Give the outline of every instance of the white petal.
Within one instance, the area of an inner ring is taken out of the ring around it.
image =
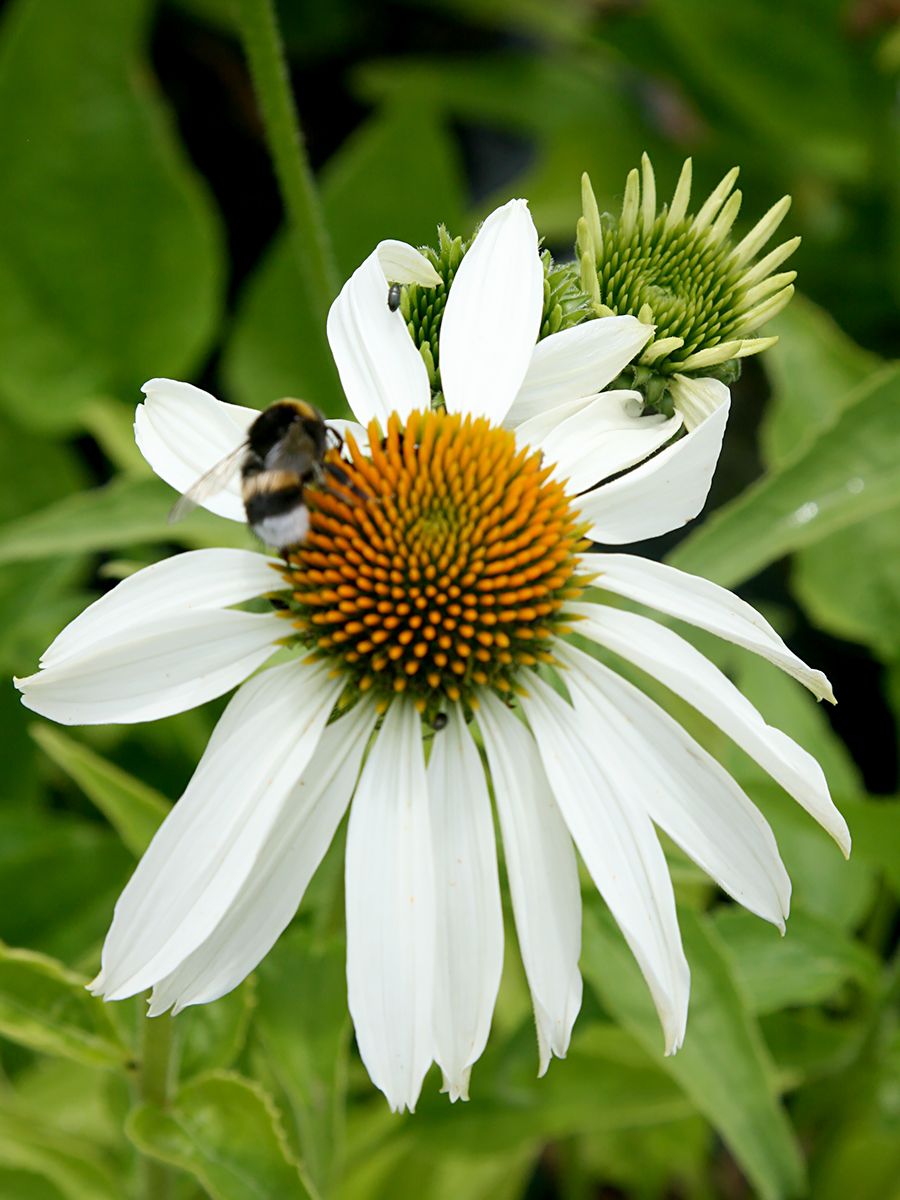
[[[351,808],[346,849],[346,886],[348,999],[360,1054],[373,1082],[382,1090],[393,1111],[413,1110],[433,1054],[435,904],[429,808],[420,718],[411,704],[394,700],[369,756]]]
[[[294,661],[263,673],[240,688],[220,719],[186,791],[161,826],[120,897],[103,950],[101,971],[91,990],[111,1000],[133,995],[165,978],[212,933],[244,885],[288,795],[312,756],[343,682],[329,677],[329,667]]]
[[[602,393],[578,411],[560,421],[537,444],[529,431],[534,421],[527,422],[516,431],[517,439],[526,439],[529,445],[539,445],[547,462],[556,464],[554,477],[566,480],[569,494],[576,495],[606,478],[633,466],[664,446],[681,429],[682,419],[679,413],[668,419],[661,415],[641,416],[641,399],[639,393],[628,391]]]
[[[719,381],[708,377],[697,378],[676,374],[671,383],[671,394],[675,409],[683,416],[686,429],[691,432],[716,414],[723,406],[727,408],[730,403],[730,393],[727,387]]]
[[[325,729],[314,755],[285,800],[282,811],[263,844],[250,877],[211,935],[172,972],[154,987],[149,1016],[155,1016],[174,1006],[175,1013],[188,1006],[213,1001],[235,988],[264,957],[291,920],[342,819],[355,786],[363,753],[376,719],[375,705],[362,703]]]
[[[579,499],[579,511],[593,524],[588,536],[595,541],[611,544],[623,544],[655,537],[680,527],[698,515],[706,501],[721,449],[730,403],[728,389],[716,381],[711,381],[720,400],[718,406],[706,420],[673,444],[621,477],[604,484]]]
[[[386,281],[408,284],[414,283],[428,287],[438,286],[442,282],[441,277],[427,258],[419,251],[403,241],[388,239],[378,244],[376,251]]]
[[[766,724],[762,716],[725,675],[699,651],[673,631],[639,615],[597,604],[570,604],[569,609],[582,617],[575,630],[611,649],[663,683],[724,731],[830,833],[846,855],[850,853],[850,838],[846,823],[832,801],[823,771],[814,757],[781,731]]]
[[[143,628],[162,618],[199,611],[224,608],[277,590],[285,585],[277,573],[278,561],[253,552],[237,549],[211,548],[177,554],[149,566],[126,578],[87,608],[65,627],[41,657],[41,666],[56,666],[69,657],[82,655],[97,644]]]
[[[249,427],[259,415],[260,411],[220,402],[208,393],[189,384],[167,379],[153,379],[142,385],[146,400],[137,407],[135,417],[135,436],[138,447],[156,474],[179,492],[185,492],[203,475],[229,455],[246,440]],[[203,507],[223,517],[242,522],[246,519],[240,488],[239,471],[221,491],[204,501]]]
[[[468,1099],[468,1082],[472,1064],[480,1057],[487,1042],[503,964],[503,925],[494,834],[489,795],[480,756],[457,705],[449,707],[447,727],[435,735],[427,771],[428,800],[434,863],[436,916],[435,1059],[444,1073],[444,1088],[451,1100]]]
[[[582,981],[578,966],[581,946],[581,898],[577,864],[571,837],[552,793],[531,732],[489,691],[480,695],[478,719],[488,757],[504,847],[504,853],[520,949],[533,1001],[539,1048],[539,1075],[546,1073],[551,1055],[565,1057],[582,998]]]
[[[284,623],[275,615],[211,609],[151,620],[91,645],[83,654],[73,654],[27,678],[15,680],[27,708],[65,725],[134,723],[153,720],[188,710],[228,691],[245,680],[272,655],[285,631]]]
[[[442,388],[448,412],[486,416],[496,423],[502,422],[523,383],[539,333],[543,306],[543,268],[539,254],[537,233],[525,200],[513,200],[487,217],[454,276],[441,325],[439,355]]]
[[[401,243],[381,243],[347,281],[331,307],[327,322],[327,335],[344,390],[354,415],[364,425],[374,418],[385,428],[390,414],[396,410],[403,419],[416,409],[428,409],[431,393],[425,364],[411,337],[401,312],[390,310],[387,303],[389,283],[382,260],[383,249],[391,270],[399,270],[404,257],[408,268],[420,259],[421,271],[420,282],[433,286],[435,273],[428,261],[410,246],[400,251]]]
[[[632,316],[613,316],[592,320],[543,338],[534,348],[525,378],[505,423],[512,428],[571,399],[594,395],[606,387],[641,350],[653,333],[653,327],[642,323]]]
[[[335,430],[345,441],[348,434],[352,436],[359,450],[364,454],[369,454],[369,444],[368,433],[365,427],[357,422],[338,418],[329,418],[326,424]]]
[[[560,660],[569,668],[564,677],[586,733],[590,732],[604,745],[604,756],[617,764],[622,794],[632,806],[642,808],[675,842],[731,896],[753,912],[784,930],[784,919],[789,912],[790,883],[769,824],[728,773],[667,714],[640,691],[595,660],[567,645],[557,649]]]
[[[751,606],[731,592],[709,581],[669,566],[633,555],[592,554],[582,559],[590,569],[599,573],[593,585],[626,597],[703,629],[760,655],[802,683],[819,698],[835,702],[831,686],[824,674],[809,667],[791,651],[770,624]]]
[[[689,999],[689,970],[682,948],[671,883],[665,858],[650,820],[643,809],[628,802],[615,758],[592,737],[584,737],[573,709],[535,674],[528,682],[529,694],[521,701],[536,738],[544,766],[561,811],[593,879],[621,929],[645,977],[664,1030],[666,1054],[675,1052],[683,1041]]]

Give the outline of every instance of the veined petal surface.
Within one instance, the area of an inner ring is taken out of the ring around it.
[[[208,393],[187,383],[158,378],[143,384],[145,401],[137,406],[134,425],[136,442],[145,459],[160,478],[181,493],[186,492],[205,474],[238,448],[246,439],[249,428],[260,411],[221,402]],[[240,476],[237,470],[221,491],[203,501],[202,507],[223,517],[242,522],[246,520],[244,507],[240,492]]]
[[[421,721],[411,702],[394,700],[365,765],[351,808],[345,859],[348,999],[360,1053],[372,1081],[381,1089],[393,1111],[413,1110],[432,1059],[434,1043],[435,937],[434,871]]]
[[[681,429],[682,419],[679,413],[668,419],[660,414],[641,416],[641,395],[630,390],[601,393],[588,404],[560,421],[538,443],[547,461],[555,464],[554,476],[566,480],[569,494],[578,495],[610,476],[622,472],[647,458],[667,443]],[[527,422],[516,431],[518,438],[529,441],[529,428],[533,423]]]
[[[816,759],[783,732],[767,724],[759,712],[719,668],[674,631],[647,618],[605,605],[574,603],[567,606],[581,618],[575,630],[610,649],[642,669],[685,700],[726,733],[828,831],[847,856],[850,849],[849,829],[831,799],[825,776]]]
[[[545,1074],[552,1056],[565,1057],[582,1000],[582,980],[578,965],[581,946],[582,906],[577,864],[572,839],[550,787],[531,731],[490,691],[483,692],[477,717],[488,757],[500,825],[518,940],[533,1002],[539,1050],[539,1075]]]
[[[434,864],[436,917],[435,1058],[444,1075],[444,1089],[452,1100],[467,1099],[471,1068],[487,1043],[503,962],[503,925],[494,830],[487,784],[478,751],[458,706],[449,707],[447,728],[436,733],[427,770],[428,797]]]
[[[176,1013],[189,1005],[211,1002],[235,988],[262,960],[294,916],[309,883],[326,852],[349,803],[359,772],[362,756],[376,720],[375,706],[363,702],[326,728],[311,759],[289,794],[259,853],[249,878],[211,935],[172,972],[154,986],[149,1015],[155,1016],[173,1007]]]
[[[472,245],[463,258],[450,289],[440,331],[440,365],[442,388],[448,412],[484,416],[500,424],[509,410],[526,375],[538,337],[542,315],[544,274],[538,248],[538,236],[526,202],[517,199],[494,211],[483,223]]]
[[[26,707],[65,725],[128,724],[152,720],[182,712],[221,695],[244,681],[274,653],[285,626],[273,613],[257,614],[224,609],[185,612],[157,620],[149,619],[143,627],[132,627],[88,646],[83,653],[72,654],[26,678],[14,680]]]
[[[151,622],[197,611],[221,609],[263,595],[279,587],[281,582],[276,573],[277,561],[258,553],[237,549],[211,548],[184,552],[150,565],[127,577],[84,610],[61,631],[41,657],[42,667],[58,666],[66,659],[83,655],[105,641],[121,638],[127,633],[137,634]]]
[[[354,415],[364,425],[376,418],[385,429],[390,414],[396,410],[402,420],[415,409],[427,409],[430,405],[430,386],[425,364],[410,335],[401,312],[388,308],[388,268],[396,282],[417,282],[431,287],[440,281],[429,261],[410,246],[394,241],[381,243],[351,275],[332,305],[327,319],[327,335],[346,396]]]
[[[591,320],[543,338],[534,347],[524,380],[504,423],[513,428],[572,399],[596,395],[613,380],[643,347],[652,335],[653,327],[642,323],[632,316],[614,316]]]
[[[603,484],[579,498],[579,509],[592,526],[587,536],[598,543],[623,544],[649,539],[679,528],[698,515],[706,501],[720,453],[730,405],[728,389],[712,379],[719,402],[711,414],[683,437],[620,477]]]
[[[626,803],[622,773],[616,760],[584,730],[571,706],[537,676],[531,678],[522,704],[536,738],[545,770],[562,813],[591,876],[617,922],[644,975],[663,1026],[666,1054],[674,1053],[682,1043],[686,1025],[690,984],[689,970],[682,947],[668,867],[652,823],[643,808]]]
[[[585,736],[596,735],[619,778],[619,790],[632,808],[640,808],[734,899],[783,931],[792,889],[769,824],[724,768],[694,741],[680,725],[638,689],[595,660],[569,646],[559,646],[559,659],[568,669],[564,676]]]
[[[670,566],[632,555],[592,554],[582,559],[591,571],[600,573],[592,585],[623,596],[696,626],[760,655],[802,683],[819,699],[835,700],[831,686],[823,673],[810,667],[791,651],[765,618],[750,605],[728,590],[700,577],[692,575]]]
[[[159,982],[179,966],[214,931],[245,883],[288,795],[314,753],[343,681],[330,679],[328,666],[293,661],[265,672],[245,684],[232,699],[218,723],[186,791],[161,826],[120,897],[102,955],[102,969],[91,989],[107,999],[123,999]]]

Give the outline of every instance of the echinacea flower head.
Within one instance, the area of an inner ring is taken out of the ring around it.
[[[660,1017],[668,1054],[683,1042],[690,983],[660,829],[740,903],[783,930],[791,887],[767,821],[723,767],[650,697],[614,669],[622,661],[653,677],[709,719],[777,780],[848,851],[849,836],[816,760],[766,721],[720,670],[677,632],[621,605],[623,599],[719,636],[775,663],[821,698],[832,698],[827,679],[797,658],[759,613],[715,584],[630,554],[588,552],[583,536],[611,543],[666,532],[703,499],[721,441],[728,391],[717,381],[672,381],[681,407],[670,417],[643,414],[637,392],[603,390],[644,347],[653,331],[632,315],[600,318],[544,335],[546,283],[536,232],[524,201],[513,201],[489,217],[460,261],[444,297],[438,339],[441,405],[407,314],[386,304],[390,283],[423,290],[445,285],[433,261],[400,242],[382,243],[348,280],[329,313],[328,334],[345,392],[361,424],[341,423],[346,449],[329,484],[310,487],[308,538],[282,558],[232,548],[179,553],[129,577],[78,616],[46,650],[39,673],[17,681],[27,707],[63,723],[134,722],[180,712],[237,687],[184,793],[163,823],[118,901],[93,991],[112,1001],[152,988],[150,1015],[214,1000],[238,985],[287,927],[348,809],[345,873],[348,999],[362,1061],[395,1110],[414,1107],[430,1064],[438,1063],[450,1099],[467,1098],[471,1071],[486,1045],[500,980],[504,935],[491,793],[498,820],[516,932],[534,1007],[540,1073],[566,1050],[581,1002],[579,854],[639,963]],[[135,416],[137,443],[157,474],[181,491],[243,440],[258,412],[227,405],[186,384],[153,379]],[[244,519],[236,484],[206,502],[224,518]]]
[[[778,339],[753,335],[790,301],[796,271],[779,271],[801,240],[792,237],[758,259],[758,254],[774,234],[791,205],[787,195],[774,204],[743,238],[735,241],[732,232],[741,207],[741,191],[734,189],[739,169],[730,170],[696,212],[691,211],[692,163],[685,161],[670,204],[658,208],[655,172],[646,153],[639,170],[629,172],[620,214],[600,213],[588,175],[583,176],[582,195],[583,213],[576,232],[582,285],[597,316],[632,313],[656,329],[637,361],[634,375],[653,404],[664,395],[667,378],[674,374],[710,374],[713,369],[729,379],[725,366],[769,347]]]

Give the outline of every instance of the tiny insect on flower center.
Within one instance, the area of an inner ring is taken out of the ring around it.
[[[436,714],[447,701],[473,702],[478,688],[490,687],[502,694],[514,690],[521,670],[552,659],[552,640],[562,623],[562,607],[581,592],[577,553],[584,525],[539,452],[517,446],[514,435],[481,419],[434,411],[413,413],[404,423],[392,416],[385,437],[374,423],[368,428],[371,448],[366,454],[347,436],[348,459],[333,458],[335,483],[309,491],[310,529],[305,546],[292,551],[283,571],[291,594],[285,615],[293,621],[299,643],[334,659],[358,691],[375,691],[385,702],[398,693],[409,693],[423,712]]]

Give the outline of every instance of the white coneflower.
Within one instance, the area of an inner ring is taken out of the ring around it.
[[[557,464],[540,452],[501,422],[526,401],[583,399],[616,374],[650,335],[631,317],[592,321],[538,342],[544,281],[536,234],[525,204],[516,200],[489,217],[455,274],[439,331],[443,410],[432,409],[428,370],[402,315],[387,306],[388,281],[434,285],[434,267],[409,247],[385,243],[351,277],[331,311],[329,337],[347,396],[368,437],[348,431],[341,488],[311,490],[308,541],[281,561],[247,551],[212,549],[182,554],[132,575],[75,619],[50,647],[36,676],[17,681],[28,707],[64,723],[139,721],[180,711],[241,684],[219,722],[188,788],[161,827],[116,906],[94,992],[116,1000],[152,987],[151,1014],[213,1000],[236,986],[256,966],[291,919],[347,808],[346,901],[349,1004],[363,1061],[393,1109],[413,1108],[430,1063],[439,1063],[450,1098],[467,1097],[470,1071],[486,1044],[501,972],[503,925],[488,775],[495,798],[518,938],[534,1005],[541,1072],[566,1049],[582,997],[579,967],[581,909],[576,846],[641,966],[660,1015],[667,1053],[681,1045],[687,1019],[689,979],[658,825],[739,902],[782,928],[791,889],[768,823],[722,767],[646,695],[572,642],[571,632],[636,664],[694,705],[755,759],[848,849],[849,837],[815,759],[766,722],[725,676],[674,631],[602,602],[611,592],[680,618],[760,654],[829,699],[828,681],[796,658],[759,614],[716,585],[632,556],[583,553],[586,527],[603,529],[603,503],[619,531],[644,519],[623,513],[619,478],[596,489],[590,519],[565,479],[579,466],[575,448],[563,439]],[[154,380],[137,417],[137,441],[156,472],[182,490],[242,439],[257,413],[228,406],[185,384]],[[620,475],[657,445],[660,421],[634,417],[612,401],[608,434],[589,445],[607,475]],[[660,526],[673,519],[666,472],[645,476],[636,495]],[[235,520],[243,517],[237,493],[223,492],[207,506]],[[235,607],[254,597],[276,597],[277,613],[247,612]],[[290,660],[258,672],[278,646],[296,649]]]

